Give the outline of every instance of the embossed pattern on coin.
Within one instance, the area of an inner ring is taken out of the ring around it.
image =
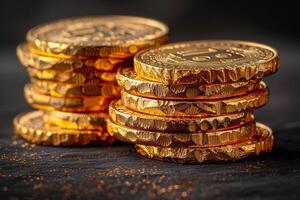
[[[16,131],[19,135],[26,140],[31,143],[47,145],[60,146],[77,146],[93,144],[104,145],[108,144],[112,144],[116,141],[106,132],[98,130],[84,130],[66,129],[48,124],[44,122],[43,117],[43,111],[35,111],[22,114],[15,117],[14,122],[14,126]]]
[[[41,51],[57,54],[64,54],[74,56],[96,56],[105,57],[126,58],[131,57],[140,50],[152,46],[154,46],[165,43],[168,39],[168,27],[164,24],[155,20],[140,17],[122,16],[98,16],[96,17],[86,17],[61,20],[54,22],[38,26],[30,30],[27,34],[27,41],[35,48]]]
[[[44,111],[44,119],[45,123],[47,123],[63,128],[67,128],[81,130],[100,130],[105,131],[106,129],[106,123],[108,118],[108,114],[103,112],[89,113],[72,113],[68,112],[52,111]]]
[[[252,112],[238,113],[219,116],[209,117],[204,118],[198,117],[183,118],[175,117],[167,117],[157,116],[145,114],[128,109],[124,106],[120,100],[116,101],[111,102],[109,108],[109,115],[112,121],[118,124],[120,124],[131,128],[150,131],[166,132],[173,133],[186,133],[207,132],[219,130],[225,130],[242,126],[251,122],[255,120]]]
[[[257,155],[263,152],[268,152],[272,149],[274,141],[274,137],[271,129],[263,124],[257,123],[256,126],[256,132],[252,139],[247,141],[234,144],[216,147],[202,148],[204,147],[190,147],[186,148],[180,147],[172,147],[174,148],[167,147],[151,146],[136,144],[136,149],[139,154],[148,158],[172,162],[183,163],[195,163],[193,164],[210,162],[231,161],[241,159],[252,156]]]
[[[136,74],[132,68],[121,68],[117,73],[116,78],[118,83],[124,90],[133,95],[153,98],[166,99],[186,99],[184,100],[193,99],[218,99],[243,95],[253,91],[258,88],[260,80],[252,80],[232,83],[214,84],[166,84],[158,82],[150,81],[141,78]]]
[[[41,94],[35,91],[30,84],[28,84],[24,87],[24,91],[25,97],[28,103],[29,104],[33,107],[38,109],[47,110],[56,110],[70,112],[98,112],[105,111],[108,109],[109,103],[110,101],[114,99],[115,98],[109,98],[100,96],[90,97],[82,97],[72,98],[62,97],[64,98],[58,97],[54,97],[49,95]]]
[[[166,147],[190,147],[197,146],[206,147],[210,147],[228,144],[232,144],[248,140],[252,137],[255,132],[255,123],[250,123],[239,127],[226,130],[208,132],[176,133],[161,132],[157,131],[154,132],[145,130],[141,130],[132,128],[118,124],[110,119],[109,118],[107,125],[107,129],[108,133],[117,139],[122,141],[136,144],[140,144],[157,146]]]
[[[183,116],[197,116],[202,117],[219,115],[224,114],[235,113],[249,111],[256,109],[264,105],[268,102],[269,96],[269,91],[265,84],[262,81],[259,89],[251,93],[242,96],[217,100],[167,100],[155,99],[143,97],[136,96],[128,93],[124,91],[121,92],[121,96],[122,102],[127,108],[143,113],[152,115],[176,117]]]
[[[165,45],[145,51],[139,52],[134,59],[134,65],[136,73],[141,77],[150,80],[166,83],[216,83],[237,82],[242,80],[259,79],[266,75],[274,73],[278,70],[279,64],[279,59],[278,52],[272,48],[268,46],[256,43],[241,41],[218,40],[199,41],[184,42]]]

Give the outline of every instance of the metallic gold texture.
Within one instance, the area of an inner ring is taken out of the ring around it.
[[[106,111],[108,108],[110,101],[114,99],[115,98],[109,98],[100,96],[96,96],[90,97],[92,96],[83,97],[85,96],[75,98],[59,97],[54,97],[49,95],[41,94],[34,90],[30,84],[27,84],[24,88],[24,92],[26,100],[30,105],[34,108],[45,110],[56,110],[68,112],[99,112]]]
[[[233,97],[243,95],[251,92],[257,89],[259,85],[260,80],[253,80],[237,82],[233,83],[213,84],[167,84],[159,82],[145,80],[138,76],[134,71],[134,69],[127,67],[129,68],[121,68],[117,73],[116,78],[119,85],[127,92],[134,95],[139,96],[153,98],[173,100],[176,99],[180,100],[181,99],[189,100],[194,99],[202,99],[206,100],[211,99],[219,99]]]
[[[164,24],[156,20],[139,17],[123,16],[97,16],[93,17],[86,17],[66,19],[41,25],[33,28],[27,34],[27,42],[35,49],[42,52],[59,55],[61,54],[71,56],[84,57],[89,56],[121,58],[126,58],[131,57],[139,51],[152,46],[157,46],[168,41],[168,27]]]
[[[166,100],[149,98],[136,96],[128,93],[124,91],[121,92],[121,96],[122,102],[126,107],[135,111],[144,113],[146,114],[162,116],[179,117],[185,116],[186,117],[196,116],[201,117],[212,116],[224,114],[236,113],[250,111],[254,110],[264,105],[268,102],[269,96],[269,91],[265,84],[261,82],[258,90],[248,94],[242,96],[236,97],[217,100]]]
[[[177,133],[162,132],[154,131],[156,132],[151,131],[136,129],[121,125],[109,119],[107,125],[107,130],[109,134],[119,140],[126,142],[137,144],[151,145],[155,146],[166,147],[186,147],[188,148],[197,146],[206,147],[221,146],[219,145],[233,144],[239,142],[245,141],[255,134],[255,123],[251,123],[243,125],[242,126],[220,131],[202,132],[194,132],[190,133],[186,132]]]
[[[274,141],[274,137],[271,129],[263,124],[257,123],[256,126],[256,133],[250,140],[230,145],[214,147],[202,148],[204,147],[190,147],[186,148],[180,147],[172,147],[174,148],[166,147],[151,146],[136,144],[136,149],[140,155],[147,157],[147,158],[172,162],[181,163],[187,163],[196,164],[210,162],[233,161],[256,155],[257,155],[263,152],[268,152],[272,149]]]
[[[108,115],[106,112],[86,113],[73,113],[69,112],[51,111],[44,111],[44,119],[45,123],[47,123],[63,128],[75,129],[80,130],[99,130],[106,131],[106,130]]]
[[[54,126],[44,122],[43,115],[43,111],[36,111],[20,114],[14,118],[14,126],[17,133],[23,138],[30,143],[46,145],[59,146],[70,146],[95,145],[106,145],[113,144],[115,140],[111,137],[105,132],[98,130],[85,130],[65,129],[60,127]]]
[[[206,132],[229,129],[239,127],[254,121],[254,117],[252,112],[247,112],[231,114],[218,116],[208,117],[190,117],[186,118],[178,117],[166,117],[140,113],[129,109],[124,106],[120,100],[118,101],[115,100],[110,103],[109,109],[109,113],[110,119],[114,122],[134,129],[138,129],[142,130],[163,132],[176,133],[187,133]]]
[[[243,41],[221,40],[204,40],[200,41],[182,42],[164,45],[163,46],[140,52],[134,58],[134,65],[136,73],[142,78],[163,83],[171,83],[175,84],[184,83],[194,84],[199,83],[219,83],[236,82],[254,79],[260,79],[264,76],[272,74],[278,70],[279,64],[279,56],[277,51],[271,47],[261,44]]]

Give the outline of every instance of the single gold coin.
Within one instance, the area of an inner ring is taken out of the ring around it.
[[[258,88],[260,80],[259,79],[255,80],[244,81],[232,83],[214,84],[169,84],[158,82],[145,80],[138,76],[132,68],[121,68],[117,73],[116,78],[119,85],[127,92],[134,95],[139,96],[152,98],[167,99],[183,99],[187,100],[192,99],[218,99],[238,96],[246,94],[255,90]]]
[[[274,141],[274,137],[271,129],[263,124],[257,123],[256,126],[256,132],[254,136],[250,139],[246,141],[230,145],[221,146],[215,147],[168,147],[150,146],[146,145],[136,144],[136,149],[139,154],[148,158],[153,159],[172,162],[181,163],[190,163],[197,164],[211,162],[229,161],[233,161],[257,155],[263,152],[268,152],[272,149]]]
[[[119,140],[130,143],[147,145],[165,147],[208,147],[224,145],[228,144],[232,144],[248,140],[255,134],[255,123],[251,123],[245,124],[239,127],[232,128],[227,130],[216,131],[206,132],[191,132],[193,133],[182,132],[172,133],[166,132],[150,131],[138,129],[131,128],[117,123],[109,119],[107,125],[107,130],[111,136]]]
[[[93,85],[89,85],[83,84],[80,85],[76,84],[72,84],[64,83],[49,81],[40,80],[35,78],[31,78],[31,85],[33,89],[42,94],[49,94],[50,96],[61,97],[72,97],[93,96],[114,97],[119,97],[121,88],[115,83],[101,83]]]
[[[45,123],[47,123],[63,128],[67,128],[81,130],[99,130],[106,131],[106,123],[108,118],[108,114],[106,112],[86,113],[73,113],[69,112],[51,111],[44,111],[44,119]]]
[[[115,82],[115,77],[116,73],[114,72],[101,72],[94,70],[90,68],[86,68],[76,71],[66,71],[62,72],[54,70],[39,70],[34,68],[30,68],[28,67],[27,69],[29,76],[34,78],[37,79],[64,83],[75,84],[82,84],[93,85],[105,82]]]
[[[261,44],[243,41],[221,40],[206,40],[202,41],[194,41],[169,44],[143,51],[137,54],[134,59],[134,65],[136,73],[142,78],[163,83],[171,83],[175,84],[180,83],[210,83],[219,83],[236,82],[254,79],[260,79],[264,76],[274,73],[278,70],[279,64],[279,59],[278,52],[271,47]]]
[[[168,27],[161,22],[151,19],[128,16],[97,16],[95,17],[86,17],[66,19],[61,20],[45,24],[35,27],[28,32],[27,37],[27,42],[34,48],[42,52],[53,54],[61,54],[71,56],[91,56],[121,58],[127,58],[132,56],[142,49],[162,44],[168,42]]]
[[[121,97],[123,105],[132,110],[143,113],[153,115],[163,116],[178,117],[190,117],[195,116],[202,117],[244,112],[254,110],[264,105],[268,102],[269,96],[269,91],[265,84],[266,83],[261,82],[258,90],[248,94],[242,96],[230,98],[215,100],[170,100],[156,99],[145,97],[136,96],[121,90]]]
[[[210,117],[191,117],[187,118],[173,117],[167,117],[145,114],[131,110],[125,107],[120,100],[115,100],[110,103],[109,110],[109,115],[111,120],[116,123],[125,126],[135,129],[150,131],[164,132],[175,133],[187,133],[206,132],[229,129],[242,126],[249,123],[254,121],[254,117],[252,112],[246,112]]]
[[[114,98],[109,98],[100,96],[96,96],[90,97],[92,96],[83,97],[85,96],[75,98],[67,97],[54,97],[49,95],[43,94],[41,94],[34,90],[32,86],[28,83],[24,88],[24,92],[26,100],[30,105],[34,108],[45,110],[56,110],[68,112],[96,112],[107,111],[109,104],[111,100],[116,99]]]
[[[44,117],[42,111],[36,111],[20,114],[14,118],[14,126],[16,131],[22,138],[31,143],[44,145],[61,146],[81,146],[93,144],[103,144],[107,145],[112,144],[116,141],[106,132],[98,130],[83,130],[67,129],[55,126],[49,124],[44,122]]]
[[[95,69],[99,71],[103,71],[116,72],[119,67],[128,66],[132,65],[132,61],[127,59],[106,58],[96,57],[92,57],[84,59],[79,59],[75,57],[70,58],[62,57],[47,56],[43,55],[38,55],[36,51],[29,48],[27,44],[23,43],[17,46],[17,55],[22,65],[28,67],[35,68],[41,70],[53,70],[62,72],[63,71],[73,71],[77,69],[86,68],[91,68]]]

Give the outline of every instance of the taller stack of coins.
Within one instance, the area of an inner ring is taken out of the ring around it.
[[[202,41],[184,42],[165,45],[140,52],[134,57],[134,68],[123,68],[118,71],[117,80],[122,89],[121,100],[111,102],[109,110],[110,117],[108,124],[108,132],[119,140],[136,144],[136,149],[140,154],[149,158],[184,163],[197,163],[236,160],[271,150],[274,138],[271,129],[260,123],[255,122],[253,111],[267,103],[269,96],[269,91],[265,83],[261,81],[262,77],[275,73],[278,69],[279,58],[277,51],[267,45],[241,41],[228,41]]]
[[[120,89],[116,82],[115,77],[118,68],[132,65],[132,57],[140,50],[165,43],[168,39],[168,27],[160,22],[150,19],[126,16],[100,16],[98,17],[87,17],[62,20],[38,26],[30,30],[27,35],[27,41],[17,47],[17,54],[20,61],[26,68],[30,77],[30,83],[26,85],[24,89],[27,102],[33,107],[40,110],[18,115],[14,120],[15,129],[21,137],[33,143],[49,145],[64,145],[111,144],[115,140],[107,134],[106,123],[108,115],[107,111],[110,101],[120,96]]]

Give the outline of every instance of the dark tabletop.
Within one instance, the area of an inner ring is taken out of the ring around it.
[[[12,23],[7,23],[8,28],[18,26],[21,31],[4,31],[0,46],[0,199],[127,199],[295,199],[300,199],[300,112],[299,104],[300,90],[300,64],[298,64],[300,57],[300,41],[291,29],[289,34],[285,34],[285,28],[290,27],[287,23],[280,23],[283,27],[276,32],[269,31],[276,29],[275,25],[268,30],[264,30],[264,24],[257,22],[267,17],[268,21],[272,17],[260,14],[264,12],[260,8],[256,19],[242,26],[232,23],[236,29],[229,30],[224,27],[218,29],[213,22],[211,26],[206,26],[206,30],[198,27],[194,29],[192,25],[201,21],[190,21],[185,27],[183,23],[186,15],[184,12],[186,4],[172,5],[172,11],[165,19],[163,9],[169,8],[170,4],[164,3],[157,18],[162,18],[171,24],[173,41],[217,38],[252,40],[268,44],[278,49],[281,56],[281,67],[277,74],[264,79],[271,91],[270,103],[256,112],[257,120],[273,128],[276,139],[275,147],[272,152],[255,158],[232,163],[192,165],[177,164],[150,160],[139,156],[132,145],[122,144],[105,147],[93,147],[71,148],[37,146],[29,144],[18,138],[13,131],[12,120],[15,115],[30,109],[26,104],[23,95],[23,86],[28,80],[27,75],[17,60],[15,54],[16,41],[10,42],[15,36],[19,39],[25,37],[25,31],[31,26],[51,17],[40,14],[47,11],[49,15],[56,7],[51,10],[43,9],[39,14],[36,10],[25,14],[34,22],[24,24],[20,18]],[[73,15],[67,9],[69,4],[65,3],[63,7],[57,7],[60,13],[66,10],[67,15]],[[14,8],[21,11],[26,5],[15,3]],[[86,7],[79,7],[77,14],[84,14]],[[218,17],[221,25],[225,21],[221,13]],[[239,12],[243,20],[248,13]],[[151,4],[147,0],[148,12],[149,17]],[[106,3],[102,9],[106,9],[113,5]],[[247,28],[248,24],[253,25],[250,33]],[[121,7],[115,10],[115,14],[122,11]],[[95,7],[92,14],[98,13]],[[139,11],[138,15],[143,15],[143,11]],[[196,14],[191,14],[190,17],[196,17]],[[33,18],[37,14],[41,18]],[[281,18],[277,14],[275,20]],[[190,11],[194,5],[189,5]],[[232,13],[238,11],[232,8]],[[7,20],[4,16],[0,20]],[[269,13],[273,12],[272,6]],[[10,13],[10,17],[16,16]]]

